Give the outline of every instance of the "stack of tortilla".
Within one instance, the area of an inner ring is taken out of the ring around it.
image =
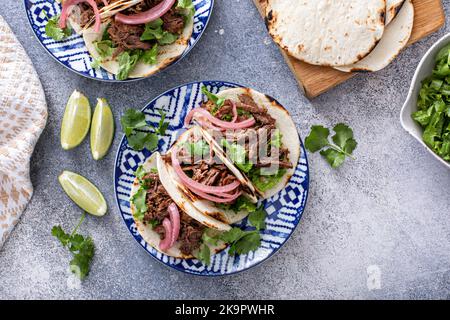
[[[367,71],[378,71],[389,65],[407,44],[412,32],[414,20],[414,7],[411,0],[267,0],[266,15],[266,22],[269,32],[274,40],[278,44],[292,57],[313,65],[328,66],[344,72]]]

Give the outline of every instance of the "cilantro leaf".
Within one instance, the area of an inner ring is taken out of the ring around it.
[[[185,142],[183,145],[184,147],[191,156],[204,157],[208,155],[210,151],[210,147],[208,143],[204,140],[199,140],[195,142]]]
[[[252,169],[253,165],[251,162],[246,162],[246,151],[244,146],[237,143],[229,143],[226,139],[222,139],[221,142],[222,146],[226,148],[226,151],[227,155],[232,162],[240,169],[246,173],[247,173]]]
[[[123,52],[118,56],[117,60],[119,65],[119,69],[116,77],[117,77],[118,80],[123,80],[127,79],[131,71],[132,71],[142,55],[142,50],[135,50],[131,51],[127,51]]]
[[[357,142],[356,141],[353,137],[353,130],[346,125],[342,123],[336,125],[333,129],[335,131],[335,135],[332,138],[333,142],[339,147],[347,154],[351,154],[357,146]]]
[[[239,241],[235,242],[230,249],[234,254],[234,252],[238,254],[246,254],[259,248],[261,244],[261,238],[259,232],[255,231],[250,231],[252,232],[247,232]]]
[[[210,248],[206,244],[202,244],[197,255],[197,258],[206,265],[208,265],[210,264],[211,254]]]
[[[142,221],[147,211],[146,199],[147,191],[141,186],[136,193],[132,196],[130,200],[133,205],[134,205],[136,210],[135,209],[134,217],[138,220]]]
[[[256,210],[256,204],[252,202],[251,201],[250,199],[243,195],[241,195],[236,199],[235,203],[231,205],[230,209],[236,212],[242,211],[245,210],[249,212],[252,212]]]
[[[305,140],[305,147],[310,151],[314,153],[320,150],[320,154],[325,158],[332,168],[337,168],[342,165],[347,157],[355,158],[351,155],[357,146],[357,143],[353,136],[353,130],[348,126],[342,123],[338,123],[333,129],[335,133],[332,137],[333,144],[329,142],[328,138],[330,133],[328,128],[321,126],[312,126],[310,133]],[[324,149],[325,147],[329,148]]]
[[[45,27],[45,32],[47,36],[57,41],[59,41],[70,35],[71,35],[72,31],[70,27],[68,25],[67,27],[63,29],[59,27],[59,21],[60,15],[56,15],[56,16],[51,17],[48,21]]]
[[[164,111],[160,110],[158,110],[159,114],[160,114],[161,118],[159,122],[159,125],[156,131],[157,131],[158,134],[162,136],[163,134],[164,136],[169,124],[170,123],[165,121],[166,117],[166,113]]]
[[[260,245],[261,238],[259,232],[254,230],[252,231],[244,231],[239,228],[235,227],[230,230],[222,234],[220,238],[223,241],[231,245],[228,252],[230,255],[239,254],[245,254],[249,252],[257,249]]]
[[[204,85],[201,89],[202,93],[206,95],[208,99],[208,100],[212,101],[215,105],[219,107],[219,108],[222,107],[225,102],[225,100],[224,98],[220,98],[218,97],[214,94],[207,90],[207,89]]]
[[[281,148],[282,144],[282,135],[280,130],[279,129],[275,129],[273,133],[271,139],[271,145],[277,147],[277,148]]]
[[[278,170],[272,174],[267,174],[263,168],[259,169],[260,168],[255,168],[249,171],[249,177],[255,187],[260,191],[264,192],[272,188],[279,183],[279,182],[286,173],[286,169],[282,168]]]
[[[182,9],[186,9],[189,10],[189,16],[187,17],[191,17],[194,16],[195,12],[195,8],[193,4],[192,0],[178,0],[176,8]]]
[[[249,214],[248,219],[251,225],[255,227],[258,230],[265,229],[266,226],[265,221],[267,214],[265,211],[263,206],[261,206]]]
[[[144,31],[140,38],[140,40],[144,41],[155,40],[161,45],[166,45],[174,43],[178,39],[179,35],[171,33],[163,29],[163,19],[159,18],[146,24]]]
[[[128,109],[121,118],[120,123],[121,121],[122,128],[127,138],[128,143],[130,147],[137,151],[141,150],[145,148],[148,150],[155,150],[158,146],[158,134],[164,135],[169,123],[165,123],[165,115],[160,112],[162,119],[160,120],[158,128],[154,128],[147,124],[145,120],[145,114],[141,111],[136,110],[132,109]],[[150,130],[156,131],[152,133]]]
[[[127,136],[131,134],[132,133],[134,129],[140,129],[146,127],[147,125],[145,118],[145,114],[141,111],[140,111],[133,109],[127,109],[124,114],[121,118],[120,121],[124,132]]]
[[[99,55],[102,59],[109,57],[111,57],[114,53],[116,49],[113,44],[112,40],[104,40],[100,41],[97,41],[93,43],[96,50]]]
[[[143,166],[144,165],[140,165],[137,169],[134,174],[139,180],[142,180],[146,174],[146,172]]]
[[[345,154],[343,153],[330,148],[320,151],[320,153],[327,161],[331,166],[333,168],[337,168],[341,165],[342,165],[345,160]]]
[[[317,126],[312,126],[311,129],[310,133],[306,139],[305,140],[305,146],[309,151],[313,152],[313,153],[318,151],[329,144],[328,139],[329,133],[330,135],[329,129],[319,125],[315,125]]]
[[[51,234],[59,240],[64,247],[68,248],[71,253],[73,254],[73,258],[70,262],[70,270],[77,275],[80,279],[84,279],[89,273],[90,265],[94,255],[95,249],[93,241],[91,237],[85,237],[77,233],[76,233],[79,227],[83,221],[86,214],[84,213],[81,217],[77,225],[74,229],[70,234],[65,233],[61,226],[54,226],[51,231]]]
[[[151,49],[144,51],[144,53],[142,55],[141,60],[146,64],[152,65],[157,63],[158,50],[158,46],[156,43]]]

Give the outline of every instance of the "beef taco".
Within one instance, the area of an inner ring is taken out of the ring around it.
[[[221,157],[215,154],[215,149],[210,147],[203,137],[199,127],[194,127],[182,134],[165,156],[164,154],[159,171],[170,178],[176,189],[167,189],[173,198],[180,206],[187,202],[204,215],[204,219],[215,220],[214,224],[208,224],[212,229],[225,230],[230,229],[229,225],[240,221],[256,209],[257,197],[248,186],[241,183],[243,177],[240,172],[233,172],[228,166],[224,164]]]
[[[182,204],[180,207],[171,197],[165,186],[169,186],[170,190],[170,179],[159,172],[157,168],[161,158],[159,153],[155,153],[136,171],[136,178],[132,186],[130,203],[132,215],[138,231],[144,240],[150,245],[159,251],[173,257],[183,259],[188,259],[196,257],[199,251],[209,249],[211,253],[216,253],[224,249],[226,245],[219,241],[213,245],[204,241],[206,232],[210,236],[214,231],[194,218],[201,216],[193,206]]]
[[[212,145],[217,155],[250,191],[254,191],[264,199],[272,196],[284,188],[293,174],[300,157],[300,140],[294,123],[287,110],[282,107],[277,101],[270,97],[251,89],[245,88],[236,88],[222,91],[215,95],[202,88],[208,99],[200,107],[192,110],[185,119],[186,126],[194,120],[202,127],[201,131],[206,140]]]
[[[63,10],[60,20],[60,26],[64,26],[68,20],[73,29],[82,35],[89,52],[94,59],[94,63],[113,74],[120,80],[131,78],[146,77],[155,73],[169,65],[180,57],[188,46],[189,40],[193,31],[193,19],[194,7],[191,0],[187,1],[165,0],[144,0],[140,1],[132,0],[64,0],[63,5]]]

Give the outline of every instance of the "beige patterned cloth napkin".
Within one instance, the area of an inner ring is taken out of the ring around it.
[[[30,158],[36,143],[46,123],[47,117],[47,107],[44,92],[36,72],[27,54],[2,17],[0,15],[0,249],[13,228],[17,223],[32,195],[33,189],[30,179]]]

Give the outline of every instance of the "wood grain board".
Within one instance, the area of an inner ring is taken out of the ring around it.
[[[282,49],[280,49],[287,63],[294,74],[298,82],[300,87],[308,98],[313,98],[329,90],[339,84],[355,76],[358,73],[346,73],[338,71],[332,68],[312,65],[302,62],[290,56]],[[412,44],[438,30],[445,24],[445,15],[441,0],[413,0],[415,11],[414,24],[412,34],[410,39],[408,45]],[[253,0],[263,18],[265,17],[266,0]]]

